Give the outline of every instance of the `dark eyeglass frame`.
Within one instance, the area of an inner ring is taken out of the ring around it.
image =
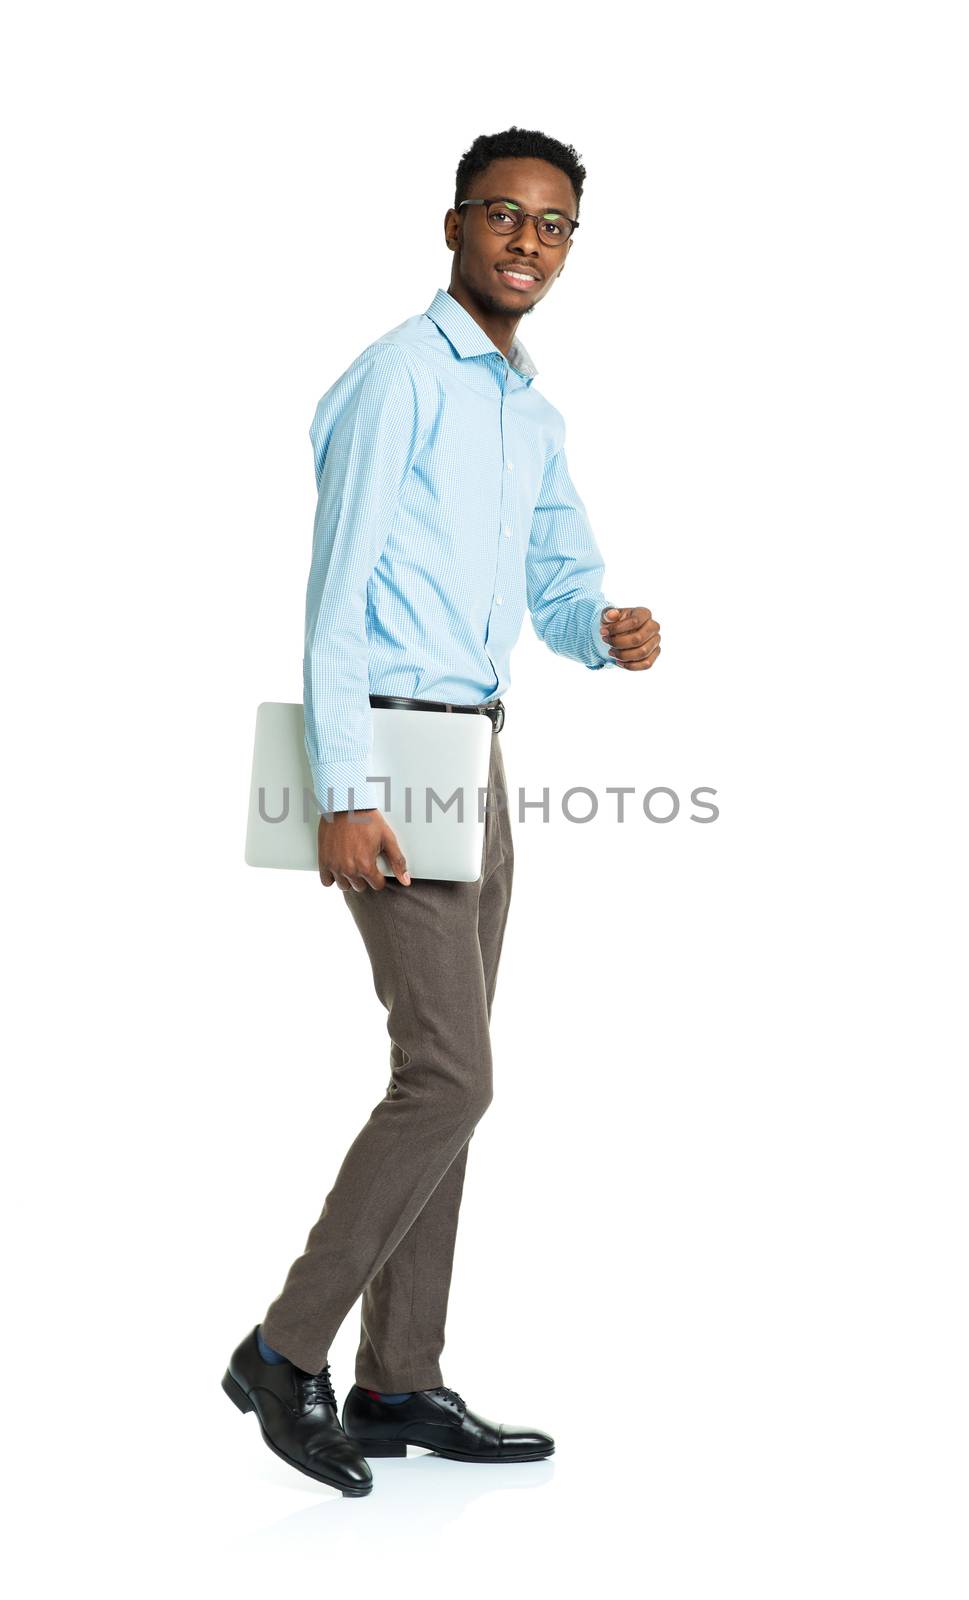
[[[550,239],[541,235],[538,224],[544,220],[543,216],[525,212],[518,201],[506,194],[482,199],[473,199],[462,201],[457,209],[467,205],[481,205],[487,207],[496,202],[503,201],[514,205],[522,214],[521,220],[517,228],[509,231],[495,229],[485,215],[485,219],[491,231],[502,237],[512,237],[519,232],[527,220],[532,219],[536,224],[536,233],[541,243],[553,248],[559,248],[571,238],[580,222],[557,210],[554,215],[570,224],[570,232],[559,240]]]

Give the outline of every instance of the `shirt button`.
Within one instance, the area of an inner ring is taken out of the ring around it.
[[[507,539],[511,537],[511,528],[506,526],[504,529],[504,535]]]
[[[501,605],[504,601],[500,595],[496,595],[495,600],[496,598],[496,604]]]
[[[507,464],[507,470],[512,472],[513,468],[513,463],[509,462]]]

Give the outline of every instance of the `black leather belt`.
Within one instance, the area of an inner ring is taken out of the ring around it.
[[[505,708],[500,698],[480,704],[455,704],[391,695],[369,694],[370,706],[411,708],[430,711],[485,714],[492,720],[495,733],[500,731],[505,719]]]

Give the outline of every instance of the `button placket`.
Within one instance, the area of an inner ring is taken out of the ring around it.
[[[512,528],[502,517],[502,538],[508,539],[512,538]],[[504,405],[504,397],[502,397],[502,440],[504,440],[505,430]],[[504,595],[496,594],[494,598],[495,605],[504,605]],[[505,470],[510,473],[515,467],[515,461],[505,461]],[[499,558],[497,558],[497,576],[500,576],[500,543],[499,545]],[[502,490],[502,502],[505,497],[504,490]]]

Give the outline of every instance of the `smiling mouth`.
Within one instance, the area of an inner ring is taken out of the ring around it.
[[[525,272],[519,273],[509,269],[496,269],[497,274],[511,287],[520,292],[525,291],[538,286],[538,279],[529,273]]]

